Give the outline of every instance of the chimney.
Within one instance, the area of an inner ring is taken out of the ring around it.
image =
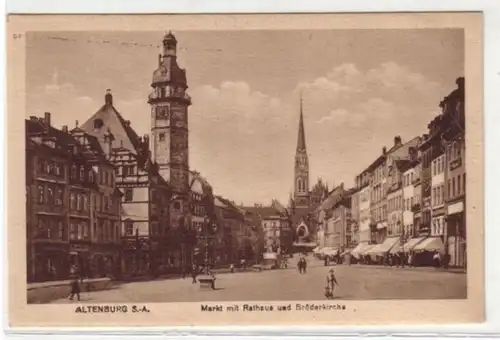
[[[35,116],[30,116],[30,121],[38,121],[38,118]]]
[[[67,125],[63,125],[62,127],[62,131],[65,133],[68,133],[68,126]]]
[[[382,154],[385,155],[387,151],[387,148],[384,146],[382,149]]]
[[[464,90],[465,84],[465,79],[464,77],[460,77],[456,79],[456,83],[458,87],[459,90]]]
[[[44,117],[44,122],[48,128],[49,127],[51,126],[51,114],[49,112],[45,112]]]
[[[149,135],[147,134],[146,133],[143,137],[144,144],[147,146],[149,145]]]
[[[109,105],[109,106],[113,105],[113,97],[110,89],[108,89],[106,90],[105,99],[105,105]]]
[[[127,126],[130,126],[130,120],[126,120],[125,123]]]
[[[399,136],[395,136],[394,139],[394,146],[401,146],[402,144],[402,140],[400,136],[398,135]]]

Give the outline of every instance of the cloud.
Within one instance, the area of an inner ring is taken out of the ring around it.
[[[297,139],[300,99],[302,93],[305,129],[311,169],[311,182],[318,176],[330,181],[351,183],[354,176],[379,154],[383,145],[389,146],[395,135],[400,135],[406,140],[423,133],[426,125],[433,115],[441,98],[441,85],[430,80],[424,76],[394,62],[388,62],[363,71],[351,63],[336,65],[323,75],[297,84],[292,92],[279,97],[269,95],[241,80],[228,80],[216,85],[207,84],[190,89],[193,104],[189,110],[189,121],[190,167],[199,171],[211,182],[217,193],[238,201],[243,199],[266,203],[275,196],[285,203],[293,184],[293,160]],[[28,95],[28,107],[40,114],[46,111],[52,111],[55,124],[68,124],[68,117],[82,121],[88,119],[103,103],[103,98],[92,98],[81,92],[72,83],[60,81],[58,73],[54,72],[50,82],[40,87]],[[150,109],[145,100],[147,93],[134,93],[121,97],[119,93],[114,93],[114,103],[124,118],[130,120],[138,134],[150,133]]]

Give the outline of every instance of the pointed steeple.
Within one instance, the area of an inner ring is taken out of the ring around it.
[[[303,106],[302,93],[300,96],[300,112],[299,125],[298,134],[297,147],[297,151],[306,151],[305,135],[303,117]]]

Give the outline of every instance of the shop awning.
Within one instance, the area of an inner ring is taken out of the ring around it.
[[[329,247],[325,247],[320,253],[324,255],[329,255],[327,256],[336,255],[338,250],[337,248]]]
[[[390,251],[393,246],[397,244],[400,240],[400,238],[398,237],[389,237],[391,238],[386,238],[386,240],[382,243],[377,245],[370,249],[367,253],[367,255],[374,256],[381,256],[385,254]]]
[[[378,245],[373,245],[367,244],[362,250],[357,253],[361,256],[365,256],[369,254],[367,253],[371,252],[369,251]]]
[[[413,238],[409,239],[402,247],[400,244],[395,245],[391,250],[390,253],[393,254],[397,253],[402,252],[408,253],[414,249],[414,247],[424,240],[425,240],[425,237],[419,237],[417,238]]]
[[[428,251],[430,252],[437,251],[441,253],[444,253],[444,245],[440,237],[430,237],[417,244],[413,249],[413,251],[419,252],[424,251]]]
[[[361,242],[363,243],[359,243],[351,252],[351,253],[355,258],[359,258],[360,257],[362,252],[369,244],[368,242]]]

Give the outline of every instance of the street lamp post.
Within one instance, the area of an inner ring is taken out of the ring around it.
[[[204,222],[204,241],[205,245],[204,264],[204,269],[203,274],[197,279],[200,283],[200,289],[215,289],[215,279],[211,273],[209,269],[209,236],[210,228],[215,226],[212,225],[210,217],[207,215]]]
[[[405,227],[401,228],[401,232],[400,243],[402,250],[401,264],[402,268],[404,268],[405,256],[404,248],[405,240],[405,232],[404,228]],[[402,222],[398,221],[398,226],[401,227],[401,223]]]

